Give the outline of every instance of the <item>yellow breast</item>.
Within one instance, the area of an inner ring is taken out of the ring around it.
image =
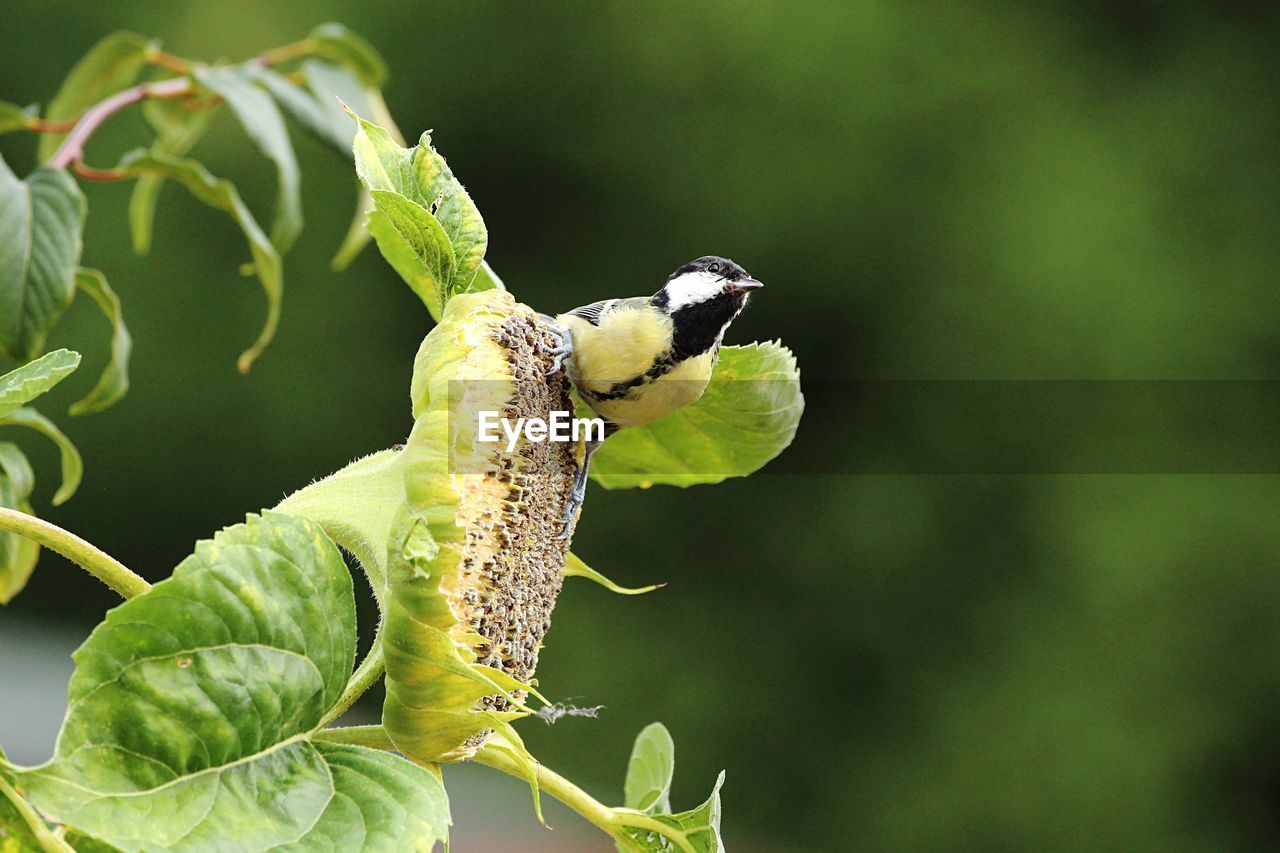
[[[669,348],[672,337],[672,324],[669,317],[657,311],[618,307],[602,317],[598,326],[574,315],[561,315],[556,320],[570,329],[573,338],[574,354],[569,366],[569,378],[577,388],[592,391],[606,391],[616,383],[627,381],[644,372]]]
[[[659,312],[620,307],[604,315],[598,326],[573,315],[562,315],[556,319],[571,330],[575,353],[566,365],[571,382],[582,392],[609,393],[617,383],[625,383],[643,374],[669,351],[672,335],[670,318]],[[698,399],[704,391],[714,367],[715,357],[708,353],[681,362],[659,378],[646,381],[629,390],[626,396],[608,400],[586,400],[595,412],[620,427],[637,426],[655,421]]]

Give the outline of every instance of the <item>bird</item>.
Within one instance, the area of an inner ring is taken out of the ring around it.
[[[710,380],[726,329],[745,307],[752,292],[764,285],[738,264],[724,257],[707,255],[684,264],[668,276],[663,287],[652,296],[601,300],[549,318],[556,343],[550,350],[553,360],[549,375],[562,370],[582,401],[604,422],[604,436],[585,441],[583,461],[577,471],[565,510],[563,539],[568,537],[574,516],[583,502],[591,457],[605,440],[619,430],[652,423],[701,398]]]

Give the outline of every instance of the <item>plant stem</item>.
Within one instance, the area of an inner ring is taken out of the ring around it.
[[[390,751],[395,751],[395,747],[386,733],[383,725],[364,725],[362,726],[336,727],[317,731],[312,737],[313,741],[354,745]]]
[[[59,121],[52,121],[36,118],[31,118],[26,125],[27,129],[40,133],[68,133],[75,127],[75,120]]]
[[[628,826],[644,829],[665,836],[683,850],[691,849],[683,835],[642,813],[632,810],[611,808],[603,804],[572,782],[540,764],[536,764],[535,773],[538,789],[549,794],[624,845],[638,849],[637,843],[622,830]],[[381,724],[322,729],[311,736],[314,741],[355,745],[391,751],[397,750]],[[507,751],[486,745],[468,760],[494,768],[523,781],[528,779],[524,767]]]
[[[70,133],[47,163],[50,168],[65,169],[73,163],[78,162],[83,158],[83,146],[96,130],[114,113],[148,98],[171,98],[183,96],[194,91],[194,85],[188,77],[179,77],[154,83],[143,83],[110,96],[89,109],[79,119]]]
[[[178,74],[190,74],[192,63],[178,56],[159,49],[154,49],[147,52],[147,61],[156,66]]]
[[[325,726],[339,717],[382,676],[385,670],[385,663],[383,653],[381,626],[369,651],[351,677],[346,688],[333,707],[321,718],[320,726]]]
[[[267,51],[258,56],[257,61],[266,67],[280,64],[309,55],[315,48],[315,42],[309,38],[305,38]]]
[[[0,775],[0,798],[7,798],[10,804],[19,814],[44,851],[48,853],[74,853],[73,848],[63,840],[53,833],[25,800]]]
[[[132,176],[127,170],[113,169],[104,170],[92,168],[78,160],[73,162],[72,166],[77,175],[90,181],[111,181],[123,179]]]
[[[578,786],[540,764],[536,764],[536,777],[539,790],[546,792],[613,837],[619,838],[614,811],[593,798]],[[528,780],[524,770],[516,760],[505,751],[486,746],[480,749],[470,760],[499,770],[522,780]]]
[[[146,591],[151,586],[147,581],[107,554],[81,538],[61,528],[35,516],[9,509],[0,507],[0,530],[15,533],[30,539],[62,555],[90,573],[126,599]]]

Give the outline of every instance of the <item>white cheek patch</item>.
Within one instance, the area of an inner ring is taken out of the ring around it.
[[[685,306],[702,302],[715,296],[723,290],[723,281],[717,276],[704,271],[684,274],[668,282],[665,288],[669,298],[669,310],[673,312]]]

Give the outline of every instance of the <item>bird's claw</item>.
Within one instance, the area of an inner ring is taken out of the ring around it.
[[[544,315],[544,319],[548,321],[549,332],[556,340],[555,346],[542,346],[542,352],[553,357],[552,366],[547,370],[546,375],[554,375],[563,369],[564,360],[573,354],[574,350],[571,333],[565,328]]]

